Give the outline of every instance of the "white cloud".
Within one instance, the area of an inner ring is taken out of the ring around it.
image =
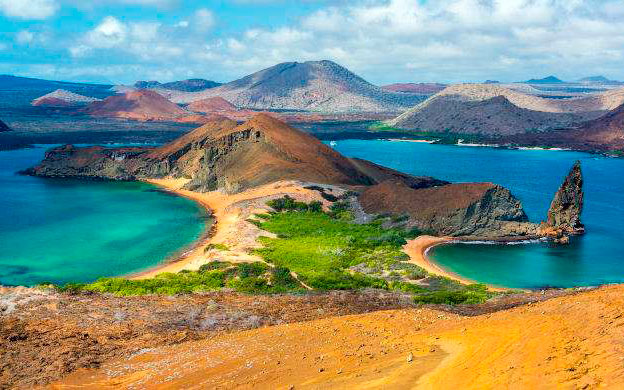
[[[59,7],[58,3],[54,0],[0,0],[0,12],[8,17],[29,20],[41,20],[49,18],[55,14]]]
[[[101,50],[123,51],[125,61],[150,67],[156,63],[167,69],[180,65],[180,58],[184,58],[182,69],[209,78],[235,78],[279,62],[326,59],[335,60],[374,82],[383,83],[398,81],[472,81],[490,79],[517,80],[554,73],[563,78],[576,78],[589,74],[605,72],[607,77],[624,78],[624,69],[621,65],[624,54],[624,3],[620,0],[431,0],[341,0],[327,2],[328,6],[292,22],[270,28],[252,28],[236,33],[223,33],[211,38],[211,31],[215,31],[216,17],[209,9],[201,8],[186,19],[170,24],[122,21],[111,16],[72,44],[70,51],[73,56],[87,56]]]
[[[215,18],[213,12],[207,9],[203,8],[196,11],[194,15],[194,23],[197,30],[203,32],[211,30],[215,24]]]
[[[108,16],[94,29],[88,32],[85,39],[89,46],[93,48],[112,48],[124,42],[126,38],[128,29],[126,25],[116,18],[112,16]]]
[[[35,36],[31,31],[27,30],[20,30],[16,35],[16,40],[18,44],[25,45],[29,44],[34,41]]]

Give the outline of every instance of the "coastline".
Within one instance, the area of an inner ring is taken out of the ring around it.
[[[249,253],[250,249],[258,247],[257,238],[263,235],[270,237],[270,233],[262,231],[246,221],[251,215],[267,212],[266,201],[271,197],[287,194],[300,198],[317,200],[319,193],[304,188],[302,184],[297,182],[278,182],[230,195],[217,191],[202,193],[182,189],[189,179],[147,179],[146,182],[177,195],[194,201],[206,210],[213,220],[212,224],[184,253],[173,257],[142,271],[125,275],[127,279],[136,280],[152,278],[162,273],[175,273],[185,270],[197,270],[202,265],[216,260],[235,263],[246,262],[264,262],[263,258]],[[477,282],[446,270],[431,260],[426,253],[436,246],[446,244],[457,239],[449,237],[437,237],[424,235],[408,242],[402,249],[410,258],[409,262],[419,266],[429,273],[450,278],[464,284],[473,284]],[[499,292],[509,290],[498,286],[487,285],[488,289]],[[228,250],[210,249],[210,245],[218,244],[226,246]]]
[[[436,246],[446,244],[457,240],[449,237],[438,237],[423,235],[407,242],[407,243],[403,248],[404,251],[410,258],[409,262],[418,266],[433,274],[446,277],[457,281],[463,284],[473,284],[477,283],[476,281],[469,279],[448,271],[444,269],[430,259],[427,255],[430,250]],[[488,285],[487,286],[489,290],[499,292],[508,291],[509,289],[502,288],[498,286]]]
[[[203,265],[212,261],[222,261],[234,263],[255,262],[264,262],[263,258],[249,253],[252,249],[260,247],[257,238],[261,236],[272,237],[271,233],[263,231],[247,221],[252,215],[264,213],[270,211],[266,203],[272,197],[287,195],[308,201],[317,200],[326,201],[322,199],[317,191],[306,189],[300,182],[286,181],[274,183],[233,194],[226,194],[219,191],[201,193],[182,189],[189,179],[148,179],[144,181],[180,196],[193,200],[203,207],[211,214],[213,221],[211,228],[196,241],[189,250],[178,256],[155,265],[145,270],[125,275],[127,279],[136,280],[152,278],[161,273],[169,272],[174,273],[184,270],[197,270]],[[211,248],[215,243],[228,249]]]

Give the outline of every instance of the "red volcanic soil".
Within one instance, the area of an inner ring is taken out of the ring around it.
[[[221,97],[213,97],[191,102],[187,108],[192,111],[203,113],[208,113],[226,111],[235,111],[238,109],[232,104],[226,100]]]
[[[161,95],[153,91],[147,90],[137,90],[122,95],[112,96],[102,101],[90,103],[83,111],[92,116],[122,118],[146,121],[153,120],[173,120],[188,113],[187,112]]]
[[[441,91],[446,87],[444,84],[434,83],[397,83],[393,84],[387,85],[380,87],[386,91],[397,92],[401,92],[423,94],[433,94],[437,93]]]

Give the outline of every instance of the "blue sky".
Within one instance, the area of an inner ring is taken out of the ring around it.
[[[569,80],[599,74],[624,80],[624,1],[618,0],[221,0],[0,0],[0,73],[64,80],[128,83],[141,79],[171,80],[198,77],[221,81],[228,81],[283,61],[334,60],[375,83],[439,81],[443,82],[482,81],[486,79],[513,81],[553,74]]]

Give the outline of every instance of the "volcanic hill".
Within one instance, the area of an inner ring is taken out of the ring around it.
[[[83,106],[101,99],[85,96],[62,89],[58,89],[52,92],[33,100],[31,104],[34,106],[63,107],[70,107]]]
[[[177,105],[171,102],[161,95],[151,90],[137,90],[120,95],[112,96],[101,101],[93,102],[86,107],[83,112],[96,117],[110,117],[130,119],[146,121],[149,120],[171,120],[189,113]]]
[[[581,98],[567,99],[548,99],[493,84],[462,84],[450,86],[387,123],[391,126],[403,129],[442,133],[447,132],[465,134],[478,134],[494,136],[502,136],[569,127],[601,116],[624,102],[624,89],[617,89]]]
[[[373,112],[400,112],[423,100],[422,95],[390,92],[369,83],[340,65],[330,61],[313,61],[304,63],[290,62],[279,64],[215,88],[196,93],[178,93],[172,92],[167,96],[176,103],[188,103],[210,97],[220,96],[240,108],[267,110],[299,110],[332,113]]]

